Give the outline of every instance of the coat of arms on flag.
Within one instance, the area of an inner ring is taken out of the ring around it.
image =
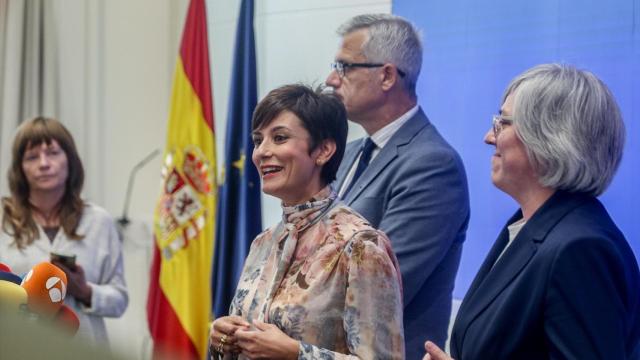
[[[170,260],[175,253],[187,246],[190,241],[197,238],[205,223],[207,210],[203,205],[202,197],[211,195],[213,187],[214,175],[207,159],[202,153],[201,149],[191,144],[181,149],[174,149],[166,154],[162,171],[163,193],[158,204],[158,220],[156,224],[156,234],[159,234],[160,251],[166,260]]]

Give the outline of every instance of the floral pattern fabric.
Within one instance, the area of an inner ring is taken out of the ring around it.
[[[239,315],[250,322],[254,319],[274,324],[292,338],[300,341],[299,359],[402,359],[404,355],[401,278],[397,260],[385,234],[372,228],[365,219],[338,201],[330,187],[326,187],[309,202],[293,207],[283,206],[283,221],[259,235],[253,242],[230,309],[230,315]]]

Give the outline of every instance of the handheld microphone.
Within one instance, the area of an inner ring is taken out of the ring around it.
[[[28,299],[26,290],[19,285],[13,282],[9,281],[0,280],[0,308],[5,306],[9,309],[18,311],[19,313],[26,304]]]
[[[8,306],[8,308],[20,311],[27,303],[27,293],[20,285],[22,280],[18,275],[14,274],[9,266],[3,263],[0,263],[0,306]]]
[[[70,307],[65,304],[63,304],[58,311],[55,316],[53,322],[59,325],[64,329],[72,336],[76,334],[79,328],[80,324],[79,318],[76,314]]]
[[[22,281],[21,277],[11,272],[8,272],[0,271],[0,281],[7,281],[15,284],[20,285]]]
[[[8,265],[1,262],[0,263],[0,272],[7,272],[11,273],[12,271],[10,267]]]
[[[28,297],[27,303],[29,310],[45,318],[52,318],[60,309],[66,296],[67,280],[66,274],[59,267],[47,262],[41,262],[33,267],[27,274],[20,285],[26,290]]]

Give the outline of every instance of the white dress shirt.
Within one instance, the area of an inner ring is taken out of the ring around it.
[[[385,126],[370,136],[371,140],[376,146],[372,153],[372,155],[369,163],[371,163],[381,150],[388,142],[395,133],[411,118],[418,112],[420,106],[416,105],[415,106],[395,120]],[[339,191],[339,196],[342,197],[352,180],[356,170],[361,154],[358,154],[349,171]]]

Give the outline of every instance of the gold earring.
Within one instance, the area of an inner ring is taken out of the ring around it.
[[[323,161],[319,159],[316,160],[317,165],[321,166],[323,165]]]

